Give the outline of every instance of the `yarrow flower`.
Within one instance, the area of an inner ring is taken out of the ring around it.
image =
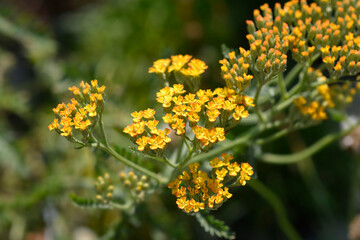
[[[160,59],[154,62],[153,66],[149,68],[149,73],[155,73],[167,82],[169,82],[171,74],[172,73],[178,83],[185,84],[192,90],[196,91],[199,87],[201,74],[202,75],[208,67],[204,62],[198,59],[194,58],[192,60],[192,56],[188,55],[176,55],[171,57],[171,61],[170,59]]]
[[[69,87],[69,91],[71,91],[75,96],[75,98],[72,98],[70,103],[65,104],[65,103],[58,104],[56,108],[53,108],[53,112],[55,113],[56,117],[52,123],[48,127],[50,131],[54,130],[71,141],[75,141],[74,131],[77,131],[81,133],[84,139],[88,138],[88,137],[94,126],[98,118],[98,115],[102,113],[103,109],[104,101],[104,96],[105,86],[98,86],[98,80],[92,80],[91,85],[82,81],[79,88],[75,86]]]
[[[200,89],[195,94],[191,93],[187,93],[182,84],[175,84],[171,87],[167,86],[159,90],[156,94],[156,100],[161,104],[166,114],[161,118],[179,136],[188,134],[187,123],[195,136],[194,140],[198,150],[207,151],[215,143],[225,140],[225,127],[233,127],[241,121],[241,119],[249,116],[248,108],[255,105],[252,98],[248,96],[235,93],[235,90],[228,88],[218,88],[213,91]],[[170,129],[165,129],[165,133],[156,129],[157,121],[153,121],[155,112],[152,108],[145,111],[133,112],[133,124],[127,126],[124,130],[138,146],[139,151],[149,152],[149,149],[155,150],[160,148],[162,151],[171,140],[167,135],[170,133]],[[189,57],[177,57],[171,59],[180,59],[183,63]],[[160,141],[159,145],[156,141]]]
[[[177,197],[177,202],[178,207],[187,213],[191,213],[206,209],[207,210],[214,210],[220,207],[228,199],[232,197],[226,184],[233,183],[237,183],[241,185],[245,185],[246,181],[250,180],[253,173],[252,167],[247,163],[241,163],[241,165],[235,162],[230,162],[234,157],[230,154],[225,153],[221,155],[222,159],[216,158],[210,161],[210,166],[213,168],[211,177],[206,173],[198,169],[199,167],[199,163],[194,163],[189,165],[189,172],[185,171],[174,180],[167,185],[172,190],[172,194]]]

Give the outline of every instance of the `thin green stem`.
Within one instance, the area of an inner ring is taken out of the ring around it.
[[[123,204],[120,204],[115,202],[111,202],[108,204],[115,208],[119,210],[125,211],[130,209],[133,205],[134,203],[133,201],[129,201]]]
[[[260,127],[253,127],[255,128],[251,128],[248,132],[232,141],[230,141],[225,145],[215,148],[206,153],[198,155],[193,158],[189,161],[189,163],[200,162],[209,159],[222,153],[236,146],[247,143],[248,142],[261,131]]]
[[[260,110],[260,107],[258,103],[260,93],[263,86],[262,82],[261,84],[260,82],[256,92],[254,99],[255,105],[255,111],[260,121],[263,123],[265,122],[264,116],[262,114]]]
[[[191,158],[196,149],[195,143],[193,147],[194,148],[189,149],[191,150],[189,151],[187,157],[178,165],[181,167],[185,166]]]
[[[105,146],[109,147],[107,146],[109,146],[106,133],[104,128],[103,119],[103,111],[101,111],[99,115],[99,123],[101,134],[103,138]]]
[[[278,74],[278,79],[277,77],[279,87],[280,89],[281,99],[286,99],[287,97],[287,91],[283,77],[283,74],[279,73],[281,74]]]
[[[275,164],[289,164],[298,162],[311,156],[339,138],[344,136],[351,132],[353,129],[359,125],[359,122],[352,127],[348,129],[342,131],[338,133],[334,133],[326,135],[311,146],[299,152],[291,154],[283,154],[285,155],[273,154],[267,153],[260,156],[260,159],[265,162]]]
[[[284,79],[284,82],[287,86],[291,84],[293,80],[294,80],[299,73],[303,67],[303,65],[298,63],[297,63],[286,76]]]
[[[103,150],[109,154],[122,163],[148,176],[156,180],[161,184],[162,184],[166,183],[166,179],[165,179],[160,176],[159,176],[153,172],[148,170],[149,169],[144,168],[133,162],[118,154],[114,149],[109,146],[105,146],[105,145],[99,142],[92,146],[95,146]]]
[[[170,162],[165,156],[161,157],[159,157],[152,155],[145,155],[144,153],[144,158],[152,159],[158,161],[163,162],[161,163],[165,163],[174,168],[178,167],[177,166]]]
[[[206,153],[198,155],[192,158],[188,163],[189,164],[196,162],[199,162],[207,160],[212,158],[228,150],[240,145],[253,143],[252,142],[251,140],[259,134],[266,130],[278,127],[282,124],[282,121],[276,121],[274,122],[261,124],[253,127],[245,133],[237,138],[233,140],[228,140],[226,144],[223,145],[213,149]]]
[[[261,145],[265,144],[269,142],[271,142],[282,137],[286,135],[290,132],[294,130],[295,129],[288,128],[284,128],[286,129],[283,129],[279,131],[278,131],[274,134],[269,137],[261,139],[259,139],[254,143]]]
[[[279,226],[288,239],[293,240],[300,240],[301,238],[300,236],[289,220],[286,213],[286,210],[283,204],[277,195],[270,189],[259,180],[255,179],[248,182],[248,185],[255,191],[260,195],[270,204],[274,211],[276,215],[276,218],[278,222]]]
[[[184,141],[187,141],[183,139],[182,140],[179,147],[178,148],[176,157],[176,161],[175,161],[177,164],[180,160],[182,155],[183,145],[184,147]]]

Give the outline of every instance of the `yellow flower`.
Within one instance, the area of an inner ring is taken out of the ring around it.
[[[151,73],[165,73],[167,68],[169,65],[171,61],[170,59],[160,59],[154,62],[152,67],[150,67],[148,72]]]
[[[192,57],[193,56],[188,55],[182,56],[184,55],[178,55],[174,56],[171,56],[172,63],[171,64],[168,71],[170,72],[175,71],[180,71],[184,66]]]
[[[145,136],[141,136],[143,137],[137,139],[136,143],[139,145],[138,148],[139,151],[144,151],[145,149],[145,148],[149,142],[149,140],[150,138]]]
[[[50,131],[54,129],[58,129],[60,126],[58,122],[58,121],[57,117],[56,119],[54,119],[53,123],[51,123],[48,127],[48,128]]]

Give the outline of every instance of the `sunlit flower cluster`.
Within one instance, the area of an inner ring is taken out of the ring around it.
[[[299,108],[303,115],[309,116],[314,120],[322,120],[327,118],[326,109],[344,107],[344,103],[348,103],[352,101],[355,91],[351,85],[347,84],[328,84],[344,80],[349,76],[357,75],[360,71],[360,37],[358,33],[360,22],[359,14],[360,10],[360,5],[358,1],[319,1],[315,3],[308,4],[306,0],[292,0],[285,3],[283,7],[279,4],[275,4],[274,12],[269,8],[268,4],[264,4],[260,9],[254,11],[254,21],[247,21],[249,35],[246,35],[250,45],[250,50],[240,49],[240,58],[236,59],[233,52],[229,52],[229,60],[221,60],[223,76],[228,86],[233,85],[241,92],[249,85],[250,80],[244,81],[244,77],[240,78],[241,81],[236,81],[240,75],[255,76],[261,85],[263,80],[270,80],[286,69],[286,55],[291,50],[293,60],[303,65],[306,83],[299,90],[304,92],[294,100],[295,106]],[[321,58],[323,66],[322,70],[314,71],[311,66],[317,58]],[[329,72],[323,74],[324,68]],[[323,82],[323,84],[315,84]]]
[[[176,55],[171,57],[171,59],[167,58],[168,59],[160,59],[154,62],[152,67],[149,68],[149,73],[155,73],[159,76],[164,80],[168,82],[171,78],[172,75],[178,83],[185,84],[192,90],[197,90],[199,87],[201,73],[202,75],[208,67],[204,62],[189,55]],[[173,75],[170,74],[173,73]]]
[[[197,212],[205,209],[210,210],[214,210],[220,207],[227,199],[231,198],[232,194],[229,192],[229,188],[224,185],[229,184],[238,183],[244,186],[253,174],[252,167],[247,163],[241,163],[241,165],[235,162],[231,163],[232,155],[225,153],[221,155],[223,159],[215,158],[210,162],[211,167],[213,168],[211,177],[206,173],[198,169],[199,167],[199,163],[190,164],[189,167],[190,172],[185,171],[174,180],[167,185],[172,190],[172,194],[177,197],[177,203],[178,207],[188,213]]]
[[[343,76],[350,75],[357,75],[360,71],[360,36],[355,37],[353,33],[349,32],[345,37],[345,41],[343,41],[343,46],[339,46],[333,45],[331,48],[328,44],[320,49],[322,54],[322,59],[325,64],[328,71],[332,79],[338,79]]]
[[[128,134],[131,138],[138,146],[138,151],[144,151],[149,153],[152,150],[157,153],[161,153],[169,142],[171,142],[171,138],[167,137],[170,133],[170,129],[166,128],[163,130],[156,129],[159,121],[154,118],[155,110],[149,108],[149,109],[142,111],[136,111],[131,114],[133,118],[133,124],[126,126],[123,131]]]
[[[175,131],[177,135],[181,135],[186,134],[186,127],[188,123],[197,140],[201,143],[199,147],[204,146],[210,147],[214,143],[225,140],[225,128],[236,125],[242,118],[246,118],[249,114],[247,110],[249,106],[254,106],[253,99],[244,95],[236,94],[233,89],[225,88],[218,88],[213,91],[209,90],[200,90],[195,93],[186,93],[182,84],[176,84],[172,87],[166,87],[160,90],[157,94],[157,101],[162,105],[166,113],[162,120],[169,125]]]
[[[225,88],[218,88],[213,91],[209,90],[198,90],[196,94],[190,93],[186,94],[183,84],[176,84],[171,87],[164,87],[156,94],[158,103],[161,103],[166,114],[162,118],[177,135],[185,135],[187,130],[187,124],[194,135],[200,149],[206,146],[209,148],[212,144],[225,140],[225,128],[234,126],[239,123],[241,119],[250,116],[247,110],[249,106],[254,106],[253,99],[247,96],[236,94],[233,89]],[[124,132],[130,135],[132,139],[138,146],[138,151],[144,151],[162,149],[172,140],[168,136],[171,129],[159,130],[156,127],[160,121],[154,119],[155,110],[149,108],[148,110],[132,113],[133,119],[133,123],[125,128]]]
[[[55,130],[62,136],[67,137],[70,141],[73,137],[74,130],[78,131],[86,138],[91,131],[95,124],[98,118],[98,116],[103,110],[105,86],[98,86],[97,80],[92,80],[91,85],[82,81],[79,88],[75,86],[68,88],[75,96],[75,98],[72,98],[70,103],[65,104],[65,103],[58,104],[57,108],[53,108],[53,112],[55,113],[56,117],[53,122],[48,126],[49,130]]]

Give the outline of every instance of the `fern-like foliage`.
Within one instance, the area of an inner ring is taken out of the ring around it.
[[[235,233],[231,231],[229,227],[222,221],[216,219],[211,215],[207,215],[205,216],[200,213],[196,213],[195,216],[202,228],[212,236],[223,237],[221,238],[230,239],[235,239]]]
[[[73,204],[79,207],[84,208],[88,208],[105,209],[113,209],[113,206],[104,203],[98,202],[97,201],[92,199],[82,198],[74,194],[70,194],[70,199],[72,200]]]

